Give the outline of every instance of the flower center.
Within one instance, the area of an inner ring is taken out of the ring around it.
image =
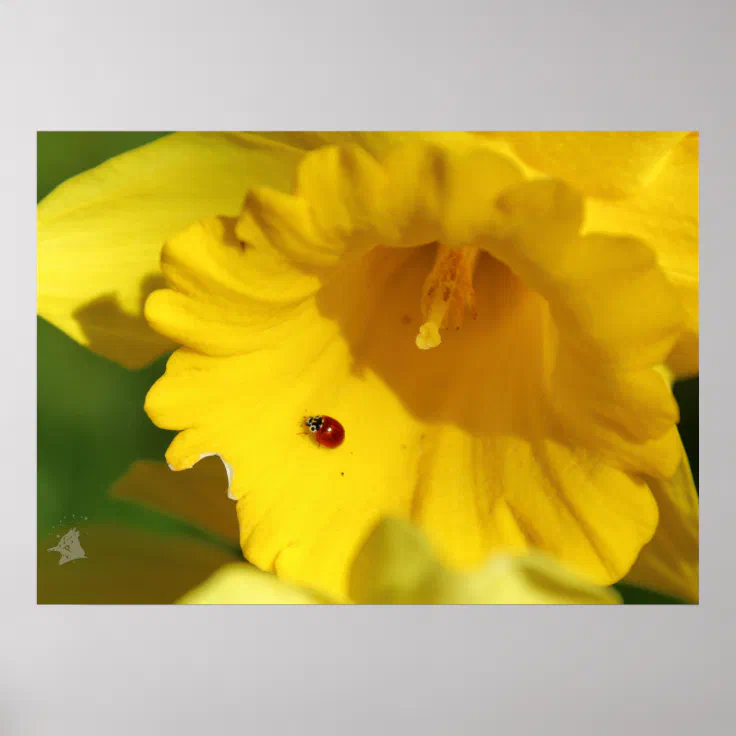
[[[459,329],[467,309],[475,320],[477,317],[475,294],[472,283],[473,276],[480,249],[471,247],[452,248],[439,244],[434,265],[423,286],[421,302],[421,309],[424,321],[416,338],[416,346],[425,351],[441,344],[440,329],[451,328]]]

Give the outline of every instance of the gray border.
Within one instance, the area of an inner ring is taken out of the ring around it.
[[[427,2],[309,3],[210,3],[136,1],[107,8],[91,1],[48,2],[4,3],[0,11],[4,111],[0,177],[5,261],[0,272],[4,344],[2,433],[7,477],[1,541],[0,732],[7,734],[223,733],[228,726],[249,733],[371,733],[378,729],[431,733],[566,733],[730,732],[736,715],[729,685],[734,682],[733,583],[726,544],[733,538],[733,367],[736,357],[728,340],[735,260],[733,241],[734,104],[732,93],[734,5],[725,1],[608,3],[596,9],[591,1],[498,4],[457,0],[429,13]],[[707,500],[703,520],[701,607],[611,608],[437,608],[35,607],[34,501],[35,497],[34,165],[36,129],[228,129],[235,128],[610,128],[699,129],[702,133],[703,241],[707,245],[703,293],[702,482],[708,500],[722,490],[717,514]]]

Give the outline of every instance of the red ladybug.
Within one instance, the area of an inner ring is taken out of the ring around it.
[[[333,449],[341,445],[345,437],[345,430],[342,424],[332,417],[324,415],[325,416],[314,416],[305,418],[305,425],[311,433],[314,433],[317,441],[322,446]]]

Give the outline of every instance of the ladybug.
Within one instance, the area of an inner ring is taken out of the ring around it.
[[[345,430],[342,424],[337,420],[332,417],[324,415],[325,416],[312,416],[305,418],[305,425],[309,431],[314,434],[317,441],[322,446],[333,449],[338,447],[343,443],[345,436]]]

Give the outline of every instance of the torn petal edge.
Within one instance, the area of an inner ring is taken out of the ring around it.
[[[208,457],[215,456],[219,458],[225,467],[228,482],[227,495],[230,500],[237,501],[236,497],[231,492],[232,482],[234,474],[232,467],[219,453],[204,453],[200,455],[197,461],[198,462]],[[169,469],[175,472],[177,472],[175,468],[171,464],[167,462]],[[195,464],[186,469],[191,469]]]

